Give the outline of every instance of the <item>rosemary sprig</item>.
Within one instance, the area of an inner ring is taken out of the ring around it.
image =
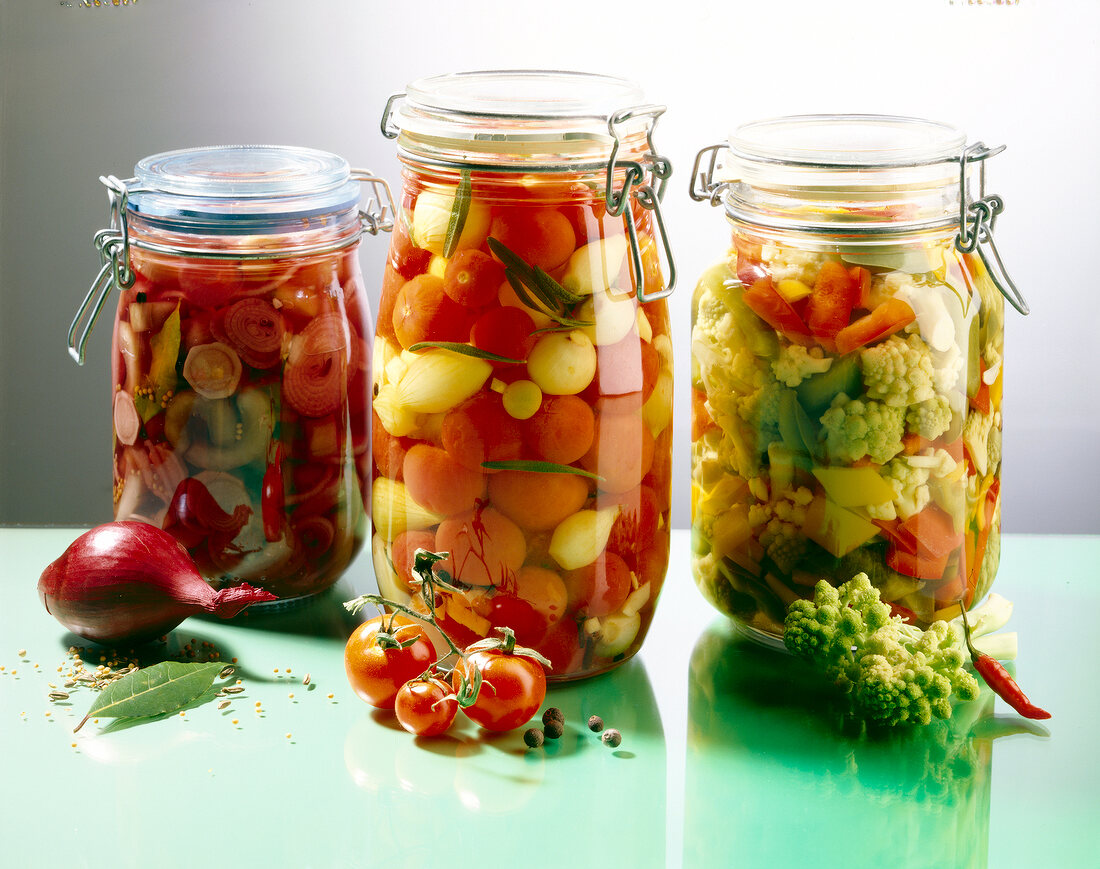
[[[524,364],[524,360],[516,359],[489,352],[468,344],[457,342],[433,341],[416,342],[408,348],[412,352],[417,352],[421,350],[433,348],[442,349],[468,356],[496,362],[512,364]]]
[[[571,308],[582,302],[583,298],[567,290],[540,267],[528,265],[524,260],[497,239],[490,236],[487,241],[489,247],[505,267],[505,275],[519,298],[527,307],[545,314],[563,325],[578,327],[591,326],[591,322],[574,319],[567,315]],[[539,304],[532,299],[532,293],[538,300]]]
[[[600,481],[605,480],[602,476],[573,466],[546,461],[536,460],[494,460],[481,462],[481,466],[488,470],[510,470],[540,473],[568,473]]]

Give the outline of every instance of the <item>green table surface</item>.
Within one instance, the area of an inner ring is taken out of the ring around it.
[[[212,702],[133,727],[93,721],[72,733],[94,696],[87,688],[60,702],[46,696],[70,665],[68,647],[78,641],[46,613],[34,594],[38,575],[82,530],[0,528],[0,569],[8,598],[0,607],[0,862],[5,866],[441,866],[714,867],[718,866],[1067,867],[1100,865],[1100,807],[1097,687],[1100,537],[1006,536],[996,590],[1017,605],[1008,627],[1020,633],[1016,676],[1034,700],[1054,712],[1045,726],[1025,723],[987,691],[948,722],[877,738],[846,734],[836,724],[831,696],[795,660],[747,641],[701,599],[690,578],[687,531],[673,533],[672,566],[651,632],[639,656],[607,675],[551,689],[546,701],[565,710],[564,738],[539,750],[525,749],[521,730],[489,737],[465,721],[440,740],[416,740],[353,695],[343,673],[342,648],[356,620],[342,612],[341,601],[375,588],[369,560],[363,552],[337,587],[282,614],[253,612],[232,622],[191,618],[169,635],[165,654],[180,654],[186,645],[237,660],[244,690],[222,711]],[[583,724],[593,712],[624,734],[620,748],[608,749]]]

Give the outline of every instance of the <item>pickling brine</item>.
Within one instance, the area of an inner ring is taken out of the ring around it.
[[[847,190],[854,162],[873,164],[876,156],[865,153],[822,169],[815,183],[802,175],[783,204],[752,174],[737,190],[729,257],[703,274],[692,303],[692,484],[693,574],[705,597],[762,639],[779,638],[788,604],[809,595],[822,577],[838,584],[866,572],[895,612],[920,625],[952,616],[987,593],[999,564],[1004,297],[977,253],[960,251],[956,224],[925,194],[958,181],[958,164],[935,175],[898,180],[898,166],[880,167],[877,179]],[[796,230],[776,219],[795,200],[809,200]]]
[[[148,158],[137,167],[147,189],[129,193],[125,222],[129,252],[115,320],[113,342],[114,518],[147,521],[170,532],[185,547],[206,579],[217,587],[246,582],[286,599],[313,594],[336,581],[363,543],[369,483],[370,343],[371,320],[357,257],[361,225],[357,208],[359,188],[341,159],[315,152],[275,148],[182,151]],[[202,191],[181,193],[186,182]]]
[[[384,280],[374,348],[373,513],[375,570],[381,591],[390,599],[422,606],[412,559],[419,548],[448,554],[437,566],[436,620],[460,646],[511,627],[521,645],[535,648],[552,661],[549,678],[573,678],[607,669],[635,653],[651,620],[668,563],[672,392],[672,352],[665,285],[651,211],[633,198],[618,214],[608,210],[603,188],[606,168],[578,170],[565,158],[552,170],[463,163],[442,167],[413,153],[416,118],[407,112],[400,122],[412,145],[401,153],[406,166],[404,194]],[[521,159],[507,148],[513,120],[503,116],[497,162]],[[561,145],[560,134],[549,133],[548,152]]]

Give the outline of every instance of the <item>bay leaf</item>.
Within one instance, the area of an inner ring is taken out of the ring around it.
[[[223,662],[189,663],[166,661],[134,671],[113,683],[101,692],[74,731],[78,731],[88,719],[94,716],[110,718],[146,718],[178,710],[202,695],[209,689],[225,666]]]
[[[151,354],[150,368],[145,382],[153,394],[139,393],[135,398],[135,404],[143,422],[147,422],[162,410],[161,403],[167,394],[175,390],[177,383],[176,367],[181,343],[180,308],[178,304],[172,314],[166,319],[161,328],[150,340]]]
[[[465,226],[468,215],[472,197],[472,188],[471,173],[467,168],[461,171],[460,182],[456,191],[448,224],[447,231],[443,247],[443,256],[449,258],[454,252]]]

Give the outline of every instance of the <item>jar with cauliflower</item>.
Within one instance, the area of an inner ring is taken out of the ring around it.
[[[413,565],[418,548],[448,554],[438,565],[437,622],[461,646],[510,627],[521,645],[535,648],[551,661],[550,679],[573,679],[607,670],[634,655],[647,633],[668,564],[672,415],[672,350],[664,274],[667,257],[650,180],[610,168],[612,127],[619,138],[621,160],[650,159],[648,137],[655,116],[611,127],[606,119],[592,127],[592,116],[607,116],[641,100],[635,86],[614,78],[548,73],[469,73],[415,81],[392,116],[404,169],[404,191],[384,279],[374,348],[373,547],[375,571],[383,596],[413,606],[422,606]],[[561,115],[562,104],[573,105],[578,113]]]
[[[692,301],[692,565],[694,579],[708,600],[763,642],[779,641],[787,607],[824,577],[839,584],[866,571],[896,613],[920,626],[953,615],[989,591],[999,560],[1001,418],[1004,296],[979,255],[959,245],[959,159],[966,138],[951,127],[909,119],[866,116],[813,116],[745,125],[731,138],[724,165],[738,182],[704,187],[694,198],[724,202],[733,237],[728,257],[702,274]]]

